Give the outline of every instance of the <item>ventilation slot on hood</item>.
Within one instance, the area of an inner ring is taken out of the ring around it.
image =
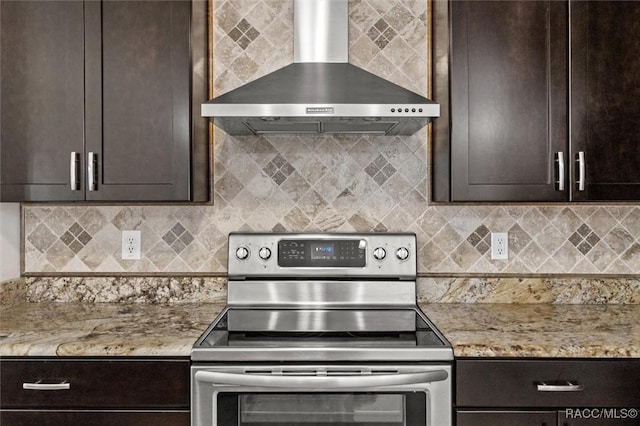
[[[254,134],[258,135],[263,134],[292,134],[344,133],[367,134],[384,135],[390,133],[394,127],[398,125],[398,121],[386,121],[356,118],[352,119],[344,118],[338,118],[328,119],[322,122],[318,121],[305,121],[305,119],[294,120],[295,118],[284,119],[276,118],[263,119],[250,119],[243,122],[246,127]]]

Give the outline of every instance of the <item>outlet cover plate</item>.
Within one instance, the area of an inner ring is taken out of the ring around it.
[[[122,251],[121,255],[123,260],[137,260],[141,259],[141,231],[137,230],[122,230]]]
[[[508,260],[508,232],[492,232],[491,235],[491,260]]]

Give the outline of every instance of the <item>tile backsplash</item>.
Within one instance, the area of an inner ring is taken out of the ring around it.
[[[428,134],[425,129],[410,137],[382,137],[354,135],[232,137],[216,129],[214,153],[214,206],[121,206],[25,205],[24,210],[24,274],[128,273],[225,274],[228,232],[236,231],[412,231],[419,237],[418,269],[420,273],[589,274],[640,274],[640,205],[578,205],[436,206],[428,204]],[[213,13],[214,49],[213,77],[216,94],[220,94],[293,62],[292,0],[215,0]],[[351,0],[350,7],[350,59],[352,63],[423,95],[427,93],[428,62],[426,1]],[[142,230],[142,259],[138,261],[120,260],[120,230]],[[489,251],[489,232],[509,232],[509,261],[491,261]]]

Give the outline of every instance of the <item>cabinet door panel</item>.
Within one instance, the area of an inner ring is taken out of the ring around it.
[[[101,28],[101,33],[94,31],[87,35],[87,63],[91,76],[87,84],[87,152],[95,152],[98,157],[98,190],[87,193],[87,200],[188,200],[190,196],[189,180],[190,166],[190,3],[185,1],[107,1],[101,5],[87,4],[87,18],[92,24],[89,28]]]
[[[586,183],[584,192],[575,190],[573,199],[578,200],[640,200],[640,89],[640,3],[631,1],[609,1],[603,2],[571,2],[572,84],[572,118],[571,139],[573,158],[580,151],[585,152],[586,166]]]
[[[84,145],[84,112],[83,3],[78,1],[1,1],[0,6],[1,33],[0,60],[1,89],[0,95],[0,201],[59,201],[84,199],[83,190],[70,191],[70,154],[74,151],[82,154]],[[82,173],[82,162],[77,169]]]
[[[107,411],[52,411],[0,410],[0,424],[27,426],[84,426],[88,425],[95,426],[188,426],[190,422],[190,415],[188,411],[168,412],[153,412],[131,411],[127,412]]]
[[[568,200],[568,191],[555,191],[556,170],[555,153],[560,151],[567,152],[567,36],[566,32],[567,6],[564,2],[544,1],[512,1],[508,2],[456,1],[451,3],[451,86],[452,201],[509,201]]]
[[[467,411],[457,410],[456,415],[457,426],[555,426],[556,424],[556,411]]]

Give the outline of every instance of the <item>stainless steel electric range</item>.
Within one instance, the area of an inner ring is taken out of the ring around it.
[[[192,426],[217,425],[366,425],[451,426],[451,367],[453,353],[450,345],[416,305],[416,238],[414,234],[305,234],[235,233],[229,235],[228,304],[192,348]]]

